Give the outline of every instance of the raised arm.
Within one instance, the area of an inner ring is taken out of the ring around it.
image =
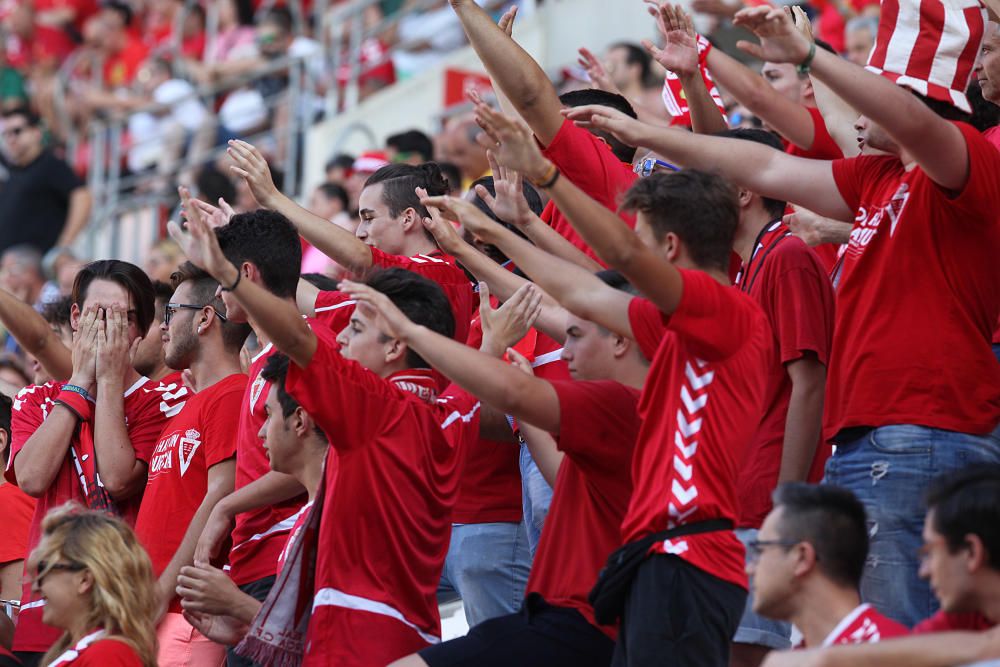
[[[290,220],[301,236],[329,257],[352,271],[361,272],[371,267],[373,263],[371,250],[352,233],[307,210],[279,191],[275,185],[266,160],[257,148],[244,141],[234,140],[229,142],[228,153],[235,164],[230,167],[233,173],[245,180],[255,198],[262,207],[277,211]]]
[[[358,302],[359,307],[370,308],[376,315],[378,329],[403,341],[437,370],[492,407],[552,432],[558,432],[560,421],[559,400],[554,388],[547,382],[526,374],[493,357],[413,323],[383,294],[363,284],[346,281],[341,286]],[[526,286],[515,295],[519,306],[532,311],[540,308],[541,296],[532,286]]]
[[[563,120],[559,113],[561,106],[557,92],[538,63],[495,23],[487,13],[472,0],[450,0],[469,40],[494,82],[543,144],[548,145],[555,137],[562,125]]]
[[[181,196],[188,222],[186,232],[173,220],[168,225],[168,230],[184,251],[190,261],[207,272],[238,300],[258,330],[302,369],[308,365],[317,348],[316,336],[300,314],[295,303],[276,296],[250,280],[244,280],[244,267],[236,267],[223,254],[216,235],[203,218],[200,211],[192,205],[189,193],[182,188]]]
[[[19,299],[6,290],[0,288],[0,320],[18,343],[39,361],[47,373],[57,380],[67,380],[73,373],[72,353],[41,315],[30,305]]]
[[[854,213],[842,198],[834,180],[831,162],[794,157],[758,143],[735,139],[695,135],[681,130],[656,128],[639,122],[613,109],[592,105],[565,110],[565,115],[583,126],[594,126],[612,133],[627,142],[649,147],[673,162],[686,167],[718,172],[740,185],[762,196],[800,204],[826,217],[846,221],[853,221]]]
[[[957,191],[963,188],[969,177],[968,150],[963,135],[955,125],[939,116],[915,96],[889,80],[824,50],[815,48],[795,27],[787,8],[756,7],[742,10],[736,15],[736,23],[754,32],[761,40],[760,46],[740,41],[739,46],[752,55],[775,62],[811,65],[812,76],[826,83],[834,93],[889,134],[902,150],[909,154],[936,184],[948,190]],[[811,64],[807,62],[813,52]]]

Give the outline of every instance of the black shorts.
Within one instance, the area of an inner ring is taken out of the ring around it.
[[[741,587],[722,580],[673,555],[653,555],[640,565],[627,597],[613,661],[614,667],[639,667],[669,665],[673,667],[728,667],[730,642],[738,627],[743,613],[747,591]]]
[[[420,657],[431,667],[488,666],[547,667],[609,667],[615,645],[608,636],[589,623],[576,609],[548,605],[538,594],[530,594],[518,613],[490,619],[476,626],[465,636],[430,647],[419,652]]]
[[[276,575],[272,575],[237,587],[242,591],[260,602],[264,602],[268,596],[276,580]],[[226,667],[262,667],[252,660],[236,654],[232,645],[226,648]]]

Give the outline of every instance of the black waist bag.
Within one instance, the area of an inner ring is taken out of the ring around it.
[[[734,523],[725,519],[713,519],[679,526],[669,530],[658,532],[624,545],[611,554],[598,576],[598,580],[590,592],[588,599],[593,608],[596,621],[602,625],[613,625],[623,614],[626,596],[637,571],[653,544],[670,539],[701,533],[732,530]]]

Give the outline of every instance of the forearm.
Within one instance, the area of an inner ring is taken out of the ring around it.
[[[32,497],[41,497],[52,483],[66,459],[73,433],[79,418],[66,407],[61,405],[56,405],[51,408],[49,415],[26,442],[15,458],[13,463],[16,476],[20,489]]]
[[[778,482],[805,481],[810,470],[822,432],[823,409],[825,394],[825,373],[819,381],[807,382],[793,382],[786,421]]]
[[[811,147],[814,140],[814,130],[811,116],[805,107],[786,98],[778,92],[761,76],[719,49],[712,48],[707,57],[706,63],[716,82],[726,90],[739,102],[789,141],[801,147]]]
[[[572,263],[590,272],[601,271],[604,267],[584,253],[551,227],[543,222],[539,217],[533,215],[526,225],[521,228],[535,246],[551,255]]]
[[[555,440],[549,432],[527,423],[518,423],[520,433],[531,454],[533,460],[536,466],[549,486],[554,488],[559,468],[562,462],[564,455],[557,447]]]
[[[306,280],[300,279],[298,282],[296,294],[296,301],[299,311],[304,315],[308,317],[314,317],[316,300],[320,290]]]
[[[512,415],[519,419],[530,419],[554,431],[558,430],[558,400],[551,385],[543,380],[527,374],[495,358],[422,327],[415,326],[410,328],[402,335],[405,342],[438,371],[484,402],[503,413]]]
[[[25,350],[37,358],[47,372],[57,380],[64,381],[70,377],[73,371],[71,350],[59,338],[40,314],[30,305],[20,300],[5,290],[0,289],[0,319],[11,334]]]
[[[64,227],[56,244],[58,246],[67,247],[72,245],[87,223],[90,215],[92,200],[90,193],[85,187],[79,187],[70,194],[68,213]]]
[[[106,490],[116,500],[122,500],[141,490],[145,480],[138,479],[136,455],[128,434],[125,420],[123,392],[120,382],[111,382],[99,381],[98,386],[94,422],[94,443],[98,474]]]
[[[860,153],[856,132],[854,125],[859,115],[857,111],[843,100],[819,79],[813,78],[812,82],[815,100],[822,115],[828,132],[840,149],[845,157],[854,157]]]
[[[364,271],[372,266],[372,258],[371,249],[350,232],[305,209],[283,194],[278,193],[271,202],[260,202],[262,206],[272,209],[286,216],[306,240],[329,257],[348,269],[357,272]]]
[[[980,632],[950,632],[911,636],[874,643],[832,647],[806,652],[812,654],[808,663],[811,667],[949,667],[974,663],[1000,657],[1000,652],[990,642],[991,636],[996,635],[994,631]]]
[[[215,507],[215,511],[230,519],[239,514],[263,507],[285,502],[305,493],[305,488],[300,482],[290,475],[269,470],[265,475],[219,500]]]
[[[693,132],[699,134],[716,134],[728,130],[728,125],[715,103],[706,84],[699,68],[693,73],[679,77],[681,84],[689,109]]]

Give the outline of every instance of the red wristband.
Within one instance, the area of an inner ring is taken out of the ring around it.
[[[56,396],[56,401],[63,404],[77,414],[81,421],[92,421],[94,416],[94,408],[93,404],[78,393],[67,390],[63,390]]]

